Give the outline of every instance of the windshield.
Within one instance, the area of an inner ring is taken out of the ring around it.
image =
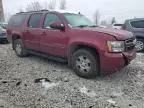
[[[85,27],[90,26],[88,27],[97,26],[91,22],[93,21],[91,21],[87,18],[84,16],[80,14],[71,14],[65,13],[64,15],[68,22],[71,26],[72,27]]]

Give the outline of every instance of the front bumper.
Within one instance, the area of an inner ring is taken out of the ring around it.
[[[7,36],[0,36],[0,41],[6,41],[7,40]]]
[[[100,60],[101,58],[100,63],[101,61],[100,65],[101,63],[101,70],[105,72],[110,72],[117,71],[123,68],[129,64],[132,60],[136,58],[136,51],[134,50],[130,52],[116,53],[111,53],[105,52],[105,53],[101,55]]]

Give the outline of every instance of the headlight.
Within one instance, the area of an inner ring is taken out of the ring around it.
[[[107,43],[108,47],[108,51],[111,52],[123,52],[125,49],[124,41],[108,41]]]

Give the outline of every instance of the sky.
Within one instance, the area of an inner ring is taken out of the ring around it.
[[[93,19],[94,14],[96,10],[99,10],[100,14],[100,19],[103,20],[109,20],[113,17],[115,17],[117,22],[119,23],[123,23],[126,19],[135,18],[135,17],[139,18],[143,17],[144,19],[144,0],[67,0],[67,2],[66,6],[68,10],[80,11],[81,13],[85,15],[91,19]],[[6,12],[5,16],[16,13],[21,8],[25,9],[28,4],[36,0],[3,0],[3,3],[5,14]],[[45,2],[49,2],[51,0],[37,0],[42,4],[44,5]],[[56,5],[57,8],[59,8],[58,3],[59,5],[59,0],[56,0],[57,4]]]

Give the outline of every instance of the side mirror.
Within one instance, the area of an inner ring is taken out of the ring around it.
[[[64,28],[64,25],[60,22],[52,22],[50,25],[50,27],[55,29],[62,30],[63,32]]]

